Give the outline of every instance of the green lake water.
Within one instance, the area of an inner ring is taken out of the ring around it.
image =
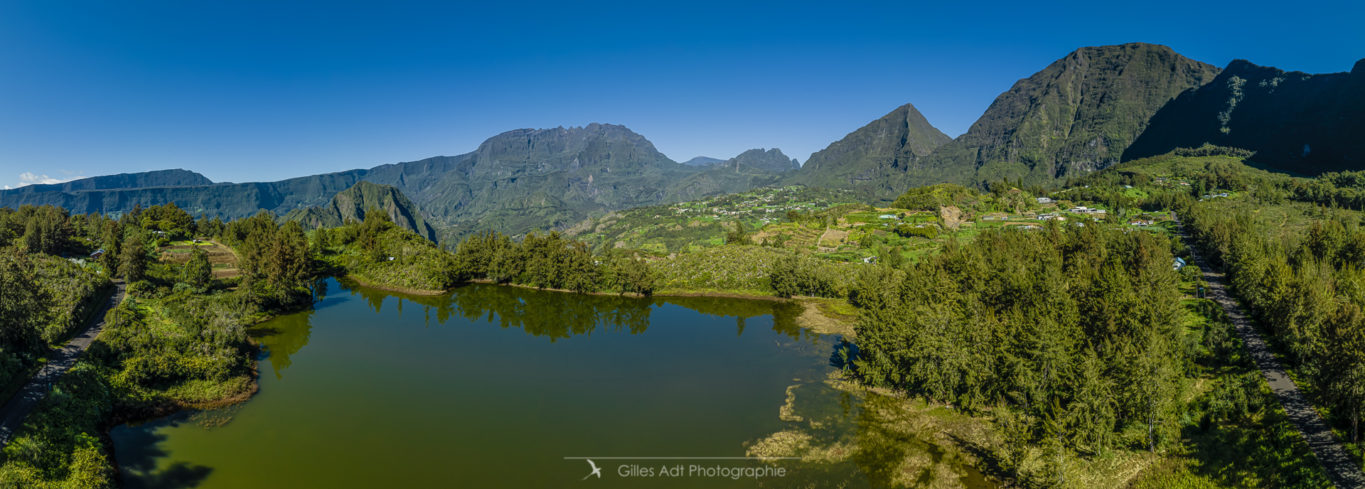
[[[222,410],[184,413],[142,424],[118,426],[111,432],[124,488],[216,488],[589,487],[878,487],[884,457],[870,456],[836,464],[810,464],[802,461],[615,459],[605,457],[744,457],[748,445],[794,425],[778,416],[793,385],[807,418],[818,415],[827,437],[853,436],[859,431],[857,398],[824,385],[838,338],[813,334],[795,326],[796,306],[775,302],[712,298],[638,299],[578,295],[481,285],[467,286],[440,297],[411,297],[328,281],[328,294],[310,311],[275,318],[251,330],[265,350],[260,362],[260,392],[246,403]],[[693,467],[786,469],[786,476],[755,479],[688,473]],[[565,457],[590,457],[602,470],[602,478],[582,479],[590,473],[587,461]],[[682,465],[680,477],[664,477],[662,471]]]

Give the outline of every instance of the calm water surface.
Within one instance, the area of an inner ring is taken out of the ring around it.
[[[589,464],[564,457],[743,457],[747,446],[789,426],[778,414],[794,384],[813,408],[834,420],[826,429],[857,431],[857,399],[823,385],[837,338],[814,335],[793,325],[799,309],[780,303],[726,299],[648,300],[574,295],[505,287],[473,285],[440,297],[410,297],[328,281],[329,294],[313,310],[276,318],[252,330],[267,351],[260,362],[260,392],[247,403],[223,410],[181,414],[153,422],[115,428],[112,434],[125,488],[192,488],[563,487],[573,485],[608,487],[875,487],[878,468],[851,463],[810,468],[790,465],[789,476],[761,481],[715,477],[621,477],[622,464],[655,470],[670,466],[767,467],[756,461],[595,460],[604,477],[583,482]]]

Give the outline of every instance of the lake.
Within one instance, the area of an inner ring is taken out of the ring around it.
[[[801,461],[762,461],[742,458],[756,442],[798,424],[787,410],[800,409],[803,421],[817,416],[824,431],[857,433],[859,398],[826,385],[839,338],[815,334],[795,326],[800,305],[768,301],[709,298],[644,299],[581,295],[474,284],[437,297],[407,296],[328,281],[324,298],[312,310],[275,318],[251,329],[262,346],[258,394],[247,402],[227,409],[184,413],[137,425],[117,426],[111,433],[125,488],[193,488],[560,487],[578,483],[604,487],[880,487],[873,461],[814,464]],[[599,480],[584,457],[603,470]],[[964,482],[980,478],[968,469]]]

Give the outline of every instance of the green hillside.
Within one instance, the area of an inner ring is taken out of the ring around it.
[[[424,218],[420,209],[397,189],[391,186],[362,181],[334,196],[328,205],[293,210],[282,217],[282,221],[297,221],[309,230],[321,227],[340,227],[348,221],[364,221],[368,210],[377,209],[387,215],[392,222],[400,228],[411,231],[432,241],[437,241],[437,232]]]
[[[861,194],[889,200],[905,189],[896,183],[904,173],[919,167],[919,162],[940,146],[949,142],[951,138],[932,126],[913,105],[907,104],[856,130],[811,156],[801,168],[784,179],[784,184],[798,184],[815,187],[851,189]]]
[[[708,196],[729,194],[747,191],[751,189],[776,185],[784,174],[788,174],[800,167],[796,160],[788,157],[779,149],[750,149],[733,158],[705,165],[697,172],[667,186],[664,202],[676,202],[692,200]]]

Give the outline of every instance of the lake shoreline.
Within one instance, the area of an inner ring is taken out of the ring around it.
[[[599,291],[581,292],[558,288],[546,288],[514,283],[502,283],[487,279],[473,279],[446,290],[418,289],[379,284],[351,273],[336,276],[366,287],[389,292],[431,297],[447,294],[467,285],[476,284],[511,287],[559,293],[640,298],[691,298],[695,297],[736,299],[798,304],[804,306],[804,311],[798,318],[798,325],[820,334],[836,334],[851,338],[856,335],[853,325],[855,317],[828,310],[823,303],[827,298],[800,296],[785,298],[748,291],[719,291],[678,289],[666,290],[649,295],[628,292],[616,293]]]

